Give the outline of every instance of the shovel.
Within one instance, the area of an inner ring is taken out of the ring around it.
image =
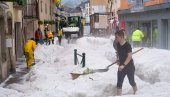
[[[108,68],[117,63],[117,61],[116,61],[112,63],[105,68],[103,69],[96,69],[89,71],[91,72],[84,73],[86,72],[80,73],[70,73],[72,77],[72,81],[73,80],[77,79],[80,75],[85,75],[94,73],[99,72],[106,72],[110,69]],[[137,50],[132,53],[133,54],[134,54],[142,50],[143,49],[145,48],[141,48]]]

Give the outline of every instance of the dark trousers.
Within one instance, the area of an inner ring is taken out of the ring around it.
[[[54,44],[54,38],[47,38],[46,43],[46,45],[50,45],[51,43]]]
[[[126,67],[121,71],[118,70],[117,75],[117,88],[122,89],[122,85],[125,77],[127,75],[129,82],[132,87],[136,86],[136,84],[134,80],[134,76],[135,68],[133,68],[135,67],[131,68]]]
[[[54,39],[48,41],[49,45],[52,43],[53,45],[54,43]]]
[[[58,40],[60,46],[61,44],[62,36],[58,36]]]

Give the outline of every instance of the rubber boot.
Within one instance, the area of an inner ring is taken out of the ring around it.
[[[135,95],[137,90],[137,86],[133,86],[134,95]]]
[[[117,96],[121,96],[122,94],[122,89],[117,89]]]

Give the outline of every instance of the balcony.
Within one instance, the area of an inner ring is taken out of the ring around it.
[[[36,2],[32,2],[30,3],[25,6],[24,7],[23,11],[24,19],[39,19],[39,14],[38,3]]]
[[[13,8],[20,10],[22,10],[24,6],[19,4],[17,3],[19,2],[13,2]]]

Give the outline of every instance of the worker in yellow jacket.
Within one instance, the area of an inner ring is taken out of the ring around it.
[[[34,58],[34,51],[36,47],[36,43],[32,37],[31,39],[27,40],[27,42],[25,44],[24,48],[24,52],[26,59],[27,67],[29,70],[32,66],[32,65]]]
[[[63,35],[63,31],[61,27],[59,27],[57,35],[58,39],[59,45],[61,45],[62,35]]]
[[[144,36],[143,32],[138,28],[132,33],[132,38],[133,46],[136,47],[140,46],[142,44],[142,40]]]

